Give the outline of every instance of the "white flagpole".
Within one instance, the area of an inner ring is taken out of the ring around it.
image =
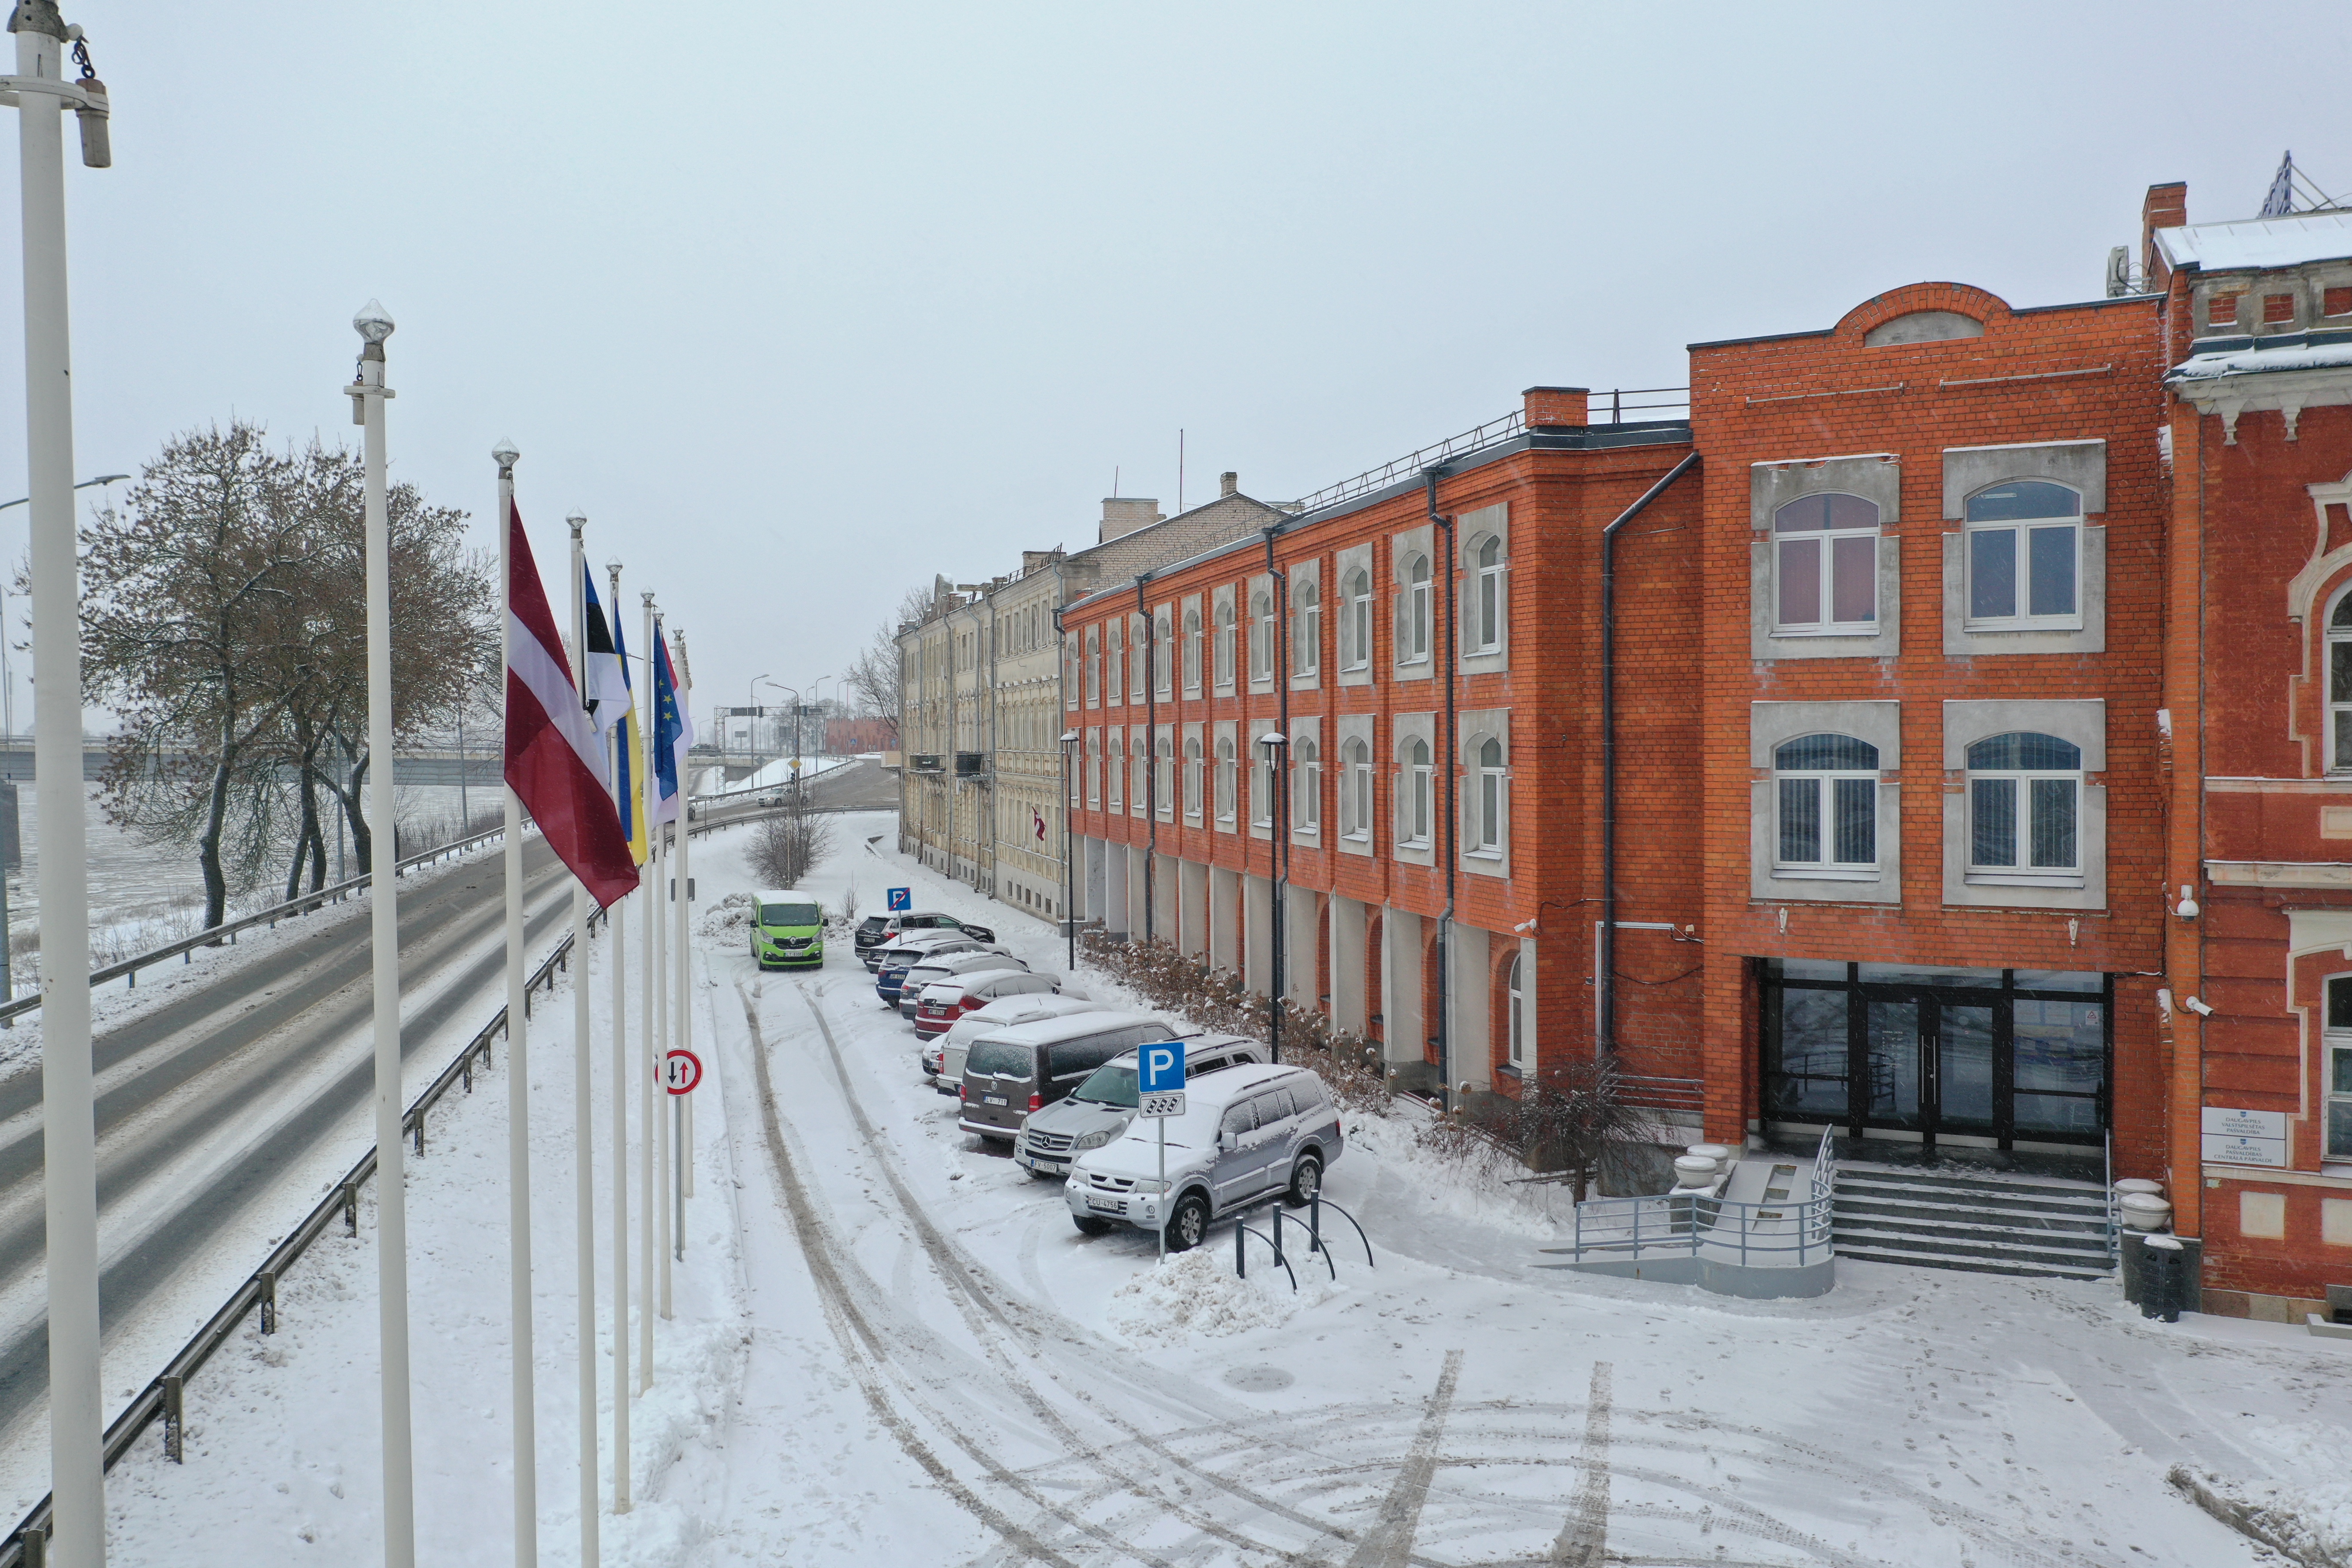
[[[691,1049],[691,947],[689,899],[690,880],[690,789],[687,757],[677,758],[679,808],[676,929],[677,1048]],[[678,1097],[672,1246],[676,1258],[682,1261],[685,1248],[685,1200],[690,1192],[690,1111],[691,1093]],[[689,704],[683,633],[673,629],[676,694],[683,729]]]
[[[660,963],[657,942],[661,923],[664,865],[660,854],[661,833],[652,816],[658,803],[656,776],[652,766],[656,739],[653,725],[641,718],[640,735],[643,742],[641,798],[646,819],[649,857],[646,868],[649,905],[646,919],[641,1033],[645,1042],[645,1067],[641,1081],[639,1186],[643,1203],[639,1292],[639,1392],[650,1391],[654,1375],[654,1273],[660,1204],[656,1191],[656,1079],[659,1068],[656,998]],[[640,646],[647,661],[647,677],[641,689],[647,694],[648,716],[653,700],[654,595],[642,591],[643,637]]]
[[[572,969],[575,1036],[575,1179],[578,1325],[577,1359],[581,1405],[580,1422],[581,1563],[583,1568],[594,1568],[600,1560],[594,1249],[589,937],[591,900],[584,884],[575,878],[572,899],[573,922]],[[584,636],[584,516],[575,512],[569,517],[574,675],[581,701],[586,701],[589,679]]]
[[[527,965],[521,803],[511,785],[502,786],[509,1111],[510,1312],[513,1345],[512,1374],[515,1541],[517,1568],[537,1568],[535,1401],[528,1112]],[[512,666],[512,584],[513,468],[520,455],[509,441],[503,441],[491,454],[498,465],[499,529],[502,616],[500,631],[502,673]],[[500,700],[503,717],[507,689],[502,683]]]
[[[404,1102],[400,1023],[401,984],[397,931],[396,861],[385,424],[384,342],[394,324],[373,300],[352,322],[365,342],[358,379],[351,390],[364,433],[365,587],[367,635],[370,850],[375,1121],[377,1153],[379,1301],[385,1561],[388,1568],[413,1568],[415,1559],[414,1489],[405,1254]]]
[[[98,1568],[105,1560],[98,1243],[87,863],[73,458],[61,98],[53,91],[23,91],[19,98],[25,369],[34,647],[36,788],[40,839],[37,875],[42,963],[43,1115],[53,1563]],[[62,85],[67,31],[52,0],[22,0],[13,20],[18,76]]]
[[[667,952],[672,940],[667,914],[675,862],[675,847],[664,849],[653,921],[656,930],[654,984],[658,1034],[655,1060],[656,1075],[661,1074],[672,1039],[670,1004],[671,976]],[[672,1137],[671,1099],[664,1089],[656,1098],[659,1133],[656,1204],[659,1211],[659,1314],[666,1321],[672,1318],[671,1234]],[[649,647],[657,649],[661,636],[660,621],[655,619]],[[657,731],[648,752],[657,758],[662,743]],[[658,795],[657,773],[648,773]]]
[[[628,1064],[625,926],[625,897],[608,910],[613,992],[614,1035],[611,1091],[614,1123],[613,1188],[614,1207],[613,1323],[615,1404],[614,1419],[614,1510],[617,1515],[631,1511],[630,1475],[629,1277],[629,1219],[627,1112],[630,1075]],[[613,725],[614,783],[616,805],[624,805],[623,763],[628,738],[625,717]],[[620,563],[608,563],[612,626],[618,630]]]

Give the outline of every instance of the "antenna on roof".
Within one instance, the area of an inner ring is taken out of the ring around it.
[[[2345,204],[2320,189],[2300,170],[2294,165],[2291,151],[2284,154],[2261,209],[2260,217],[2268,218],[2288,216],[2300,212],[2346,211]]]

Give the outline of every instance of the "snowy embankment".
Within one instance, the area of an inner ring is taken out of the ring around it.
[[[1411,1114],[1358,1118],[1328,1188],[1370,1232],[1378,1266],[1347,1247],[1329,1268],[1293,1253],[1301,1289],[1254,1250],[1249,1279],[1233,1278],[1231,1233],[1161,1266],[1142,1233],[1080,1237],[1058,1194],[955,1130],[955,1106],[917,1076],[912,1036],[841,942],[819,973],[759,974],[715,902],[751,887],[739,835],[721,832],[694,850],[709,921],[694,1005],[708,1077],[676,1317],[659,1324],[656,1389],[634,1405],[635,1512],[604,1520],[606,1561],[629,1563],[1653,1562],[1791,1564],[2206,1564],[2254,1562],[2254,1548],[2183,1500],[2165,1478],[2181,1463],[2251,1485],[2315,1487],[2347,1436],[2352,1355],[2277,1326],[2214,1320],[2144,1323],[2107,1288],[1849,1264],[1827,1298],[1765,1303],[1537,1268],[1556,1194],[1464,1176],[1418,1145]],[[373,1556],[377,1521],[372,1224],[361,1240],[325,1246],[286,1287],[285,1329],[274,1342],[242,1334],[193,1388],[189,1464],[174,1469],[145,1444],[110,1488],[125,1560],[339,1562]],[[504,1067],[446,1120],[410,1181],[421,1556],[502,1561],[509,1518]],[[539,1011],[531,1065],[542,1561],[578,1561],[569,999]],[[894,853],[892,818],[845,817],[838,850],[806,885],[829,905],[879,909],[886,886],[992,925],[1033,965],[1058,969],[1063,949],[1047,926],[919,870]],[[609,1279],[609,1175],[598,1169],[598,1289]],[[601,1034],[591,1085],[604,1147],[609,1037]],[[601,1020],[611,994],[600,951],[591,996]]]

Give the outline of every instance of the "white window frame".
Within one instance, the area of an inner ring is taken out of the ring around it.
[[[2329,729],[2326,772],[2338,774],[2352,773],[2352,588],[2347,588],[2336,600],[2326,621],[2323,643]]]
[[[1403,583],[1399,593],[1397,663],[1401,666],[1415,666],[1430,662],[1433,579],[1430,556],[1417,550],[1406,562],[1402,570]]]
[[[2083,850],[2084,770],[2007,769],[1967,769],[1967,880],[1974,884],[2075,887],[2084,885]],[[2073,816],[2074,859],[2068,866],[2032,864],[2031,825],[2037,783],[2066,784]],[[1990,792],[1979,789],[1980,784],[2005,786],[2009,795],[2014,858],[2010,864],[1981,864],[1976,858],[1979,839],[1978,819],[1980,802]],[[1970,748],[2002,737],[1994,734],[1970,743]]]
[[[1251,619],[1250,655],[1251,679],[1253,682],[1270,681],[1273,678],[1273,657],[1277,631],[1272,591],[1267,590],[1252,595],[1250,603]]]
[[[1340,799],[1341,837],[1350,842],[1370,842],[1374,795],[1370,745],[1359,736],[1342,741],[1340,757],[1342,782]]]
[[[1088,809],[1099,809],[1102,799],[1102,735],[1099,728],[1087,731],[1087,804]]]
[[[1302,678],[1315,676],[1319,670],[1319,646],[1321,617],[1319,585],[1314,578],[1308,577],[1298,583],[1293,594],[1291,674]]]
[[[1773,636],[1784,637],[1875,637],[1879,632],[1879,552],[1884,535],[1884,510],[1876,502],[1849,491],[1822,491],[1792,499],[1770,513]],[[1835,565],[1839,542],[1867,539],[1871,546],[1868,571],[1872,613],[1867,619],[1843,621],[1834,618]],[[1822,616],[1812,621],[1790,621],[1783,618],[1787,581],[1793,575],[1790,561],[1794,546],[1812,544],[1817,555],[1811,568]],[[1811,503],[1826,506],[1832,499],[1856,501],[1870,508],[1874,518],[1868,527],[1780,530],[1781,516]]]
[[[2352,986],[2352,975],[2331,976],[2323,985],[2322,1023],[2322,1108],[2320,1135],[2323,1160],[2330,1163],[2352,1162],[2352,1028],[2326,1026],[2334,1015],[2333,990],[2337,985]],[[2342,1138],[2336,1136],[2338,1117],[2345,1121]]]
[[[1478,742],[1473,782],[1474,834],[1467,854],[1488,858],[1499,858],[1503,853],[1508,805],[1508,770],[1505,748],[1499,737],[1488,736]]]
[[[1252,826],[1271,829],[1273,798],[1269,765],[1265,756],[1265,748],[1253,746],[1250,766],[1250,789],[1252,795]]]
[[[1528,1026],[1523,974],[1526,954],[1523,949],[1513,954],[1507,978],[1507,1045],[1508,1065],[1524,1074],[1530,1065],[1528,1047],[1531,1032]]]
[[[1102,665],[1101,629],[1097,626],[1089,626],[1087,631],[1086,690],[1085,705],[1090,709],[1101,707]]]
[[[1171,695],[1171,684],[1174,674],[1174,629],[1170,611],[1164,606],[1153,615],[1151,623],[1152,641],[1151,646],[1153,693],[1163,698]]]
[[[1108,777],[1107,811],[1115,814],[1125,810],[1125,790],[1128,769],[1124,731],[1115,728],[1110,731],[1104,752],[1108,760]]]
[[[1885,758],[1874,743],[1841,732],[1838,737],[1867,747],[1879,755],[1880,767],[1868,770],[1782,768],[1778,765],[1783,748],[1828,731],[1816,731],[1779,742],[1773,749],[1771,841],[1774,876],[1824,880],[1874,880],[1881,875],[1877,791],[1883,776]],[[1812,786],[1818,850],[1834,851],[1837,784],[1861,780],[1868,783],[1872,858],[1866,861],[1843,861],[1826,852],[1809,861],[1786,858],[1786,808],[1790,784]]]
[[[1152,749],[1155,808],[1159,817],[1172,820],[1175,807],[1174,749],[1171,738],[1164,733],[1155,737]]]
[[[1147,618],[1142,613],[1131,613],[1128,617],[1127,655],[1128,700],[1131,705],[1146,701],[1147,680],[1151,652],[1151,629]]]
[[[1357,567],[1343,584],[1340,660],[1342,668],[1352,671],[1370,668],[1372,649],[1371,617],[1372,594],[1371,574],[1368,567]]]
[[[1402,787],[1399,793],[1398,840],[1400,847],[1426,851],[1433,844],[1434,807],[1433,790],[1434,772],[1433,749],[1427,741],[1416,736],[1402,742],[1400,773]]]
[[[2080,489],[2054,479],[2025,475],[2006,479],[1973,490],[1963,501],[1961,552],[1963,630],[1969,632],[2015,630],[2082,630],[2084,590],[2083,552],[2085,524],[2084,499]],[[2025,535],[2061,529],[2070,532],[2069,566],[2074,608],[2064,613],[2033,614],[2027,608],[2032,599],[2032,552]],[[1979,496],[2021,482],[2041,485],[2073,495],[2075,510],[2069,515],[2044,519],[1977,520],[1969,515]],[[2021,608],[2010,615],[1979,615],[1977,610],[1977,579],[1979,539],[2004,531],[2012,537],[2012,589]]]
[[[1309,737],[1298,741],[1291,749],[1294,752],[1294,793],[1292,826],[1295,834],[1319,835],[1322,770],[1318,741]]]
[[[1473,654],[1491,654],[1501,650],[1506,631],[1507,605],[1507,575],[1508,564],[1501,536],[1489,533],[1474,546],[1475,563],[1471,598],[1474,641],[1466,651]]]
[[[1198,736],[1187,736],[1184,744],[1184,816],[1197,822],[1202,815],[1202,780],[1203,763],[1202,742]]]
[[[1236,820],[1239,781],[1234,742],[1230,737],[1220,737],[1216,743],[1216,803],[1217,821],[1229,824]]]
[[[1185,610],[1184,651],[1184,689],[1196,696],[1202,689],[1202,627],[1200,609],[1196,606]]]

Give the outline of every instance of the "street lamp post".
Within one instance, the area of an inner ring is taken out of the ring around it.
[[[13,719],[13,678],[7,655],[5,605],[5,583],[0,583],[0,732],[12,746],[15,736]],[[75,490],[126,480],[130,476],[123,474],[110,474],[79,482],[71,488]],[[31,497],[0,502],[0,510],[28,504]]]
[[[1285,995],[1286,924],[1285,917],[1286,872],[1283,850],[1286,831],[1286,758],[1289,737],[1277,730],[1259,736],[1257,742],[1265,752],[1268,772],[1269,804],[1274,839],[1270,845],[1271,923],[1271,994],[1269,1050],[1273,1063],[1281,1061],[1281,1032]]]
[[[752,710],[747,716],[750,721],[747,731],[747,751],[755,763],[757,754],[757,723],[761,715],[758,710],[757,685],[770,678],[765,674],[755,678],[747,685],[747,692]]]
[[[352,320],[363,344],[357,377],[350,388],[355,421],[362,425],[369,750],[369,814],[373,825],[370,850],[379,1285],[385,1563],[388,1568],[414,1568],[415,1536],[405,1243],[399,958],[394,836],[394,749],[385,419],[385,343],[395,325],[379,303],[372,299]]]
[[[1074,973],[1076,969],[1075,944],[1076,925],[1075,864],[1071,851],[1071,805],[1075,792],[1076,750],[1081,739],[1080,731],[1074,729],[1064,732],[1060,738],[1065,770],[1062,809],[1065,886],[1064,914],[1067,950],[1066,970]]]
[[[793,699],[793,726],[794,764],[791,772],[791,781],[794,807],[798,806],[802,800],[800,781],[798,719],[802,700],[801,689],[763,676],[761,679],[781,691],[788,692]]]
[[[43,1152],[54,1563],[76,1568],[100,1568],[105,1559],[98,1243],[86,829],[82,764],[78,563],[72,496],[73,444],[62,123],[68,102],[80,114],[85,164],[107,166],[104,89],[92,76],[69,86],[63,74],[67,47],[79,48],[79,30],[64,25],[54,0],[18,0],[9,26],[16,35],[16,75],[7,85],[19,110],[21,233],[31,591],[34,642],[36,790],[43,843],[37,869],[43,983]]]

